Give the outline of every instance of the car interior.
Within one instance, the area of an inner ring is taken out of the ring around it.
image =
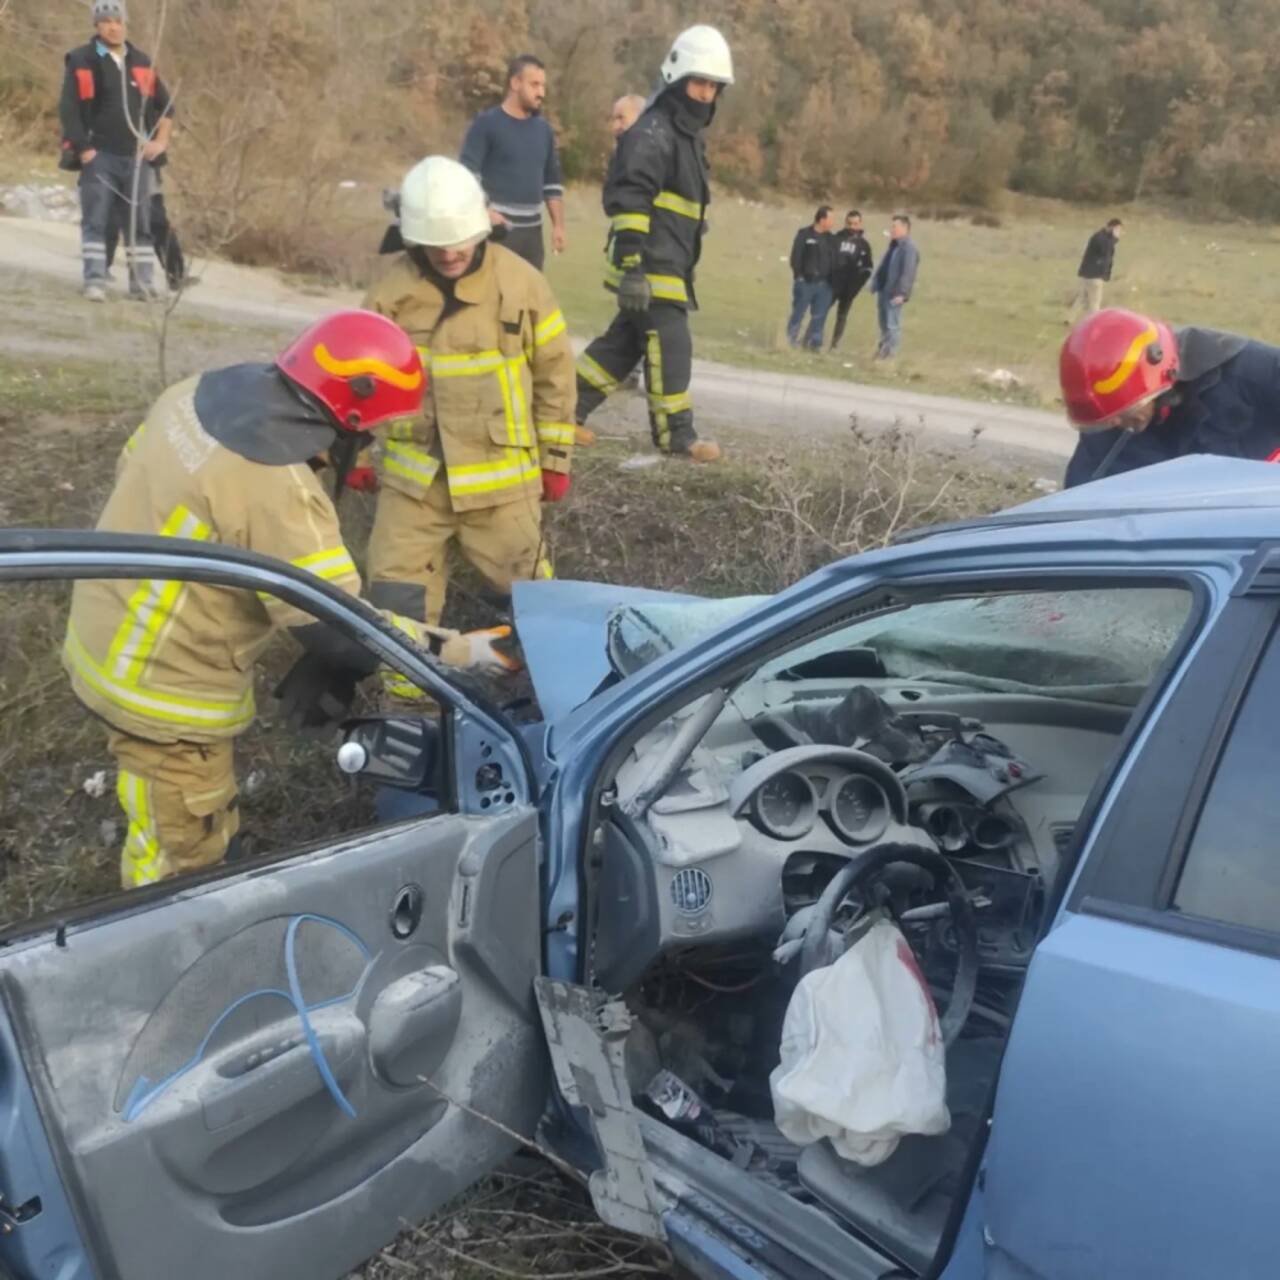
[[[758,1179],[823,1212],[915,1273],[928,1270],[958,1196],[963,1199],[971,1153],[980,1138],[1020,989],[1047,910],[1071,869],[1074,832],[1094,783],[1112,761],[1133,715],[1177,645],[1192,612],[1193,594],[1180,583],[924,596],[837,620],[762,659],[644,730],[605,773],[597,799],[605,840],[587,902],[592,924],[588,980],[625,1002],[633,1020],[627,1043],[627,1077],[636,1106]],[[837,959],[872,915],[892,919],[911,947],[940,1013],[950,1125],[941,1135],[907,1134],[879,1164],[843,1159],[827,1138],[798,1148],[775,1125],[770,1085],[787,1005],[803,974]],[[611,660],[624,676],[697,633],[696,604],[624,610],[611,625]]]

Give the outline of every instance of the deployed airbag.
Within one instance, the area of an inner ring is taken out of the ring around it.
[[[801,978],[792,996],[783,1022],[780,1064],[769,1077],[777,1127],[786,1138],[802,1147],[828,1137],[839,1156],[868,1167],[889,1158],[905,1134],[937,1135],[948,1129],[944,1046],[935,1006],[908,943],[892,922],[880,917],[840,959]]]

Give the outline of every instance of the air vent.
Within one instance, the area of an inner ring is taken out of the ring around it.
[[[682,914],[690,916],[698,915],[708,908],[712,894],[712,883],[710,877],[700,869],[688,868],[676,873],[671,882],[671,894],[676,910]]]

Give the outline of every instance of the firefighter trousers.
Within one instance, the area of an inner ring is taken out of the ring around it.
[[[121,859],[121,882],[127,890],[222,862],[239,828],[240,818],[231,739],[202,745],[188,742],[160,744],[109,729],[108,748],[117,763],[117,796],[128,823]]]
[[[690,395],[692,344],[686,308],[670,303],[654,302],[646,313],[619,311],[606,331],[588,346],[577,362],[577,421],[580,426],[643,360],[651,433],[656,448],[667,453],[686,453],[697,439]]]
[[[493,592],[506,603],[514,581],[552,577],[552,569],[542,540],[540,499],[531,492],[526,500],[480,509],[455,512],[450,499],[443,473],[417,498],[385,485],[380,490],[368,553],[369,599],[376,606],[431,625],[439,625],[449,582],[448,544],[455,539],[465,559],[480,572]]]

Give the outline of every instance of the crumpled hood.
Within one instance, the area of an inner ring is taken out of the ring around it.
[[[607,650],[608,622],[616,610],[623,607],[662,602],[671,603],[692,602],[701,597],[604,583],[562,581],[520,581],[512,587],[514,619],[527,667],[546,723],[556,722],[591,697],[612,673]]]

